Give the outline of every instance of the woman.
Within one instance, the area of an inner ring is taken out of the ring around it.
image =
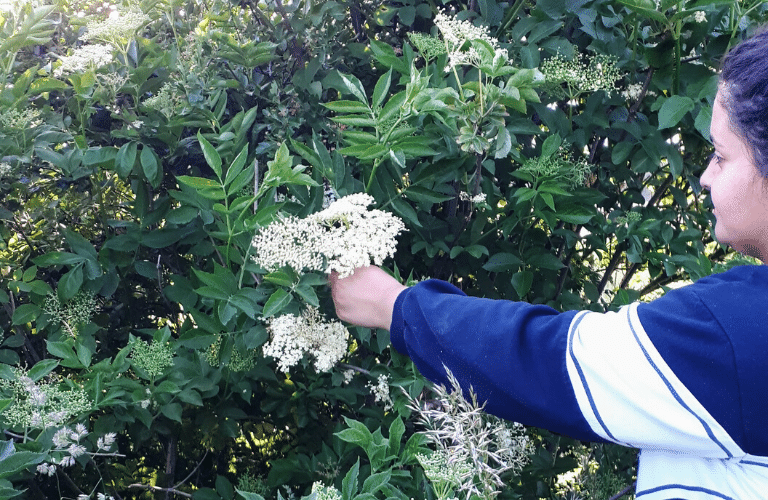
[[[444,366],[450,369],[464,387],[472,386],[491,414],[590,441],[608,441],[641,449],[636,494],[637,499],[768,499],[768,289],[768,266],[742,266],[671,292],[650,304],[631,304],[614,313],[558,312],[545,306],[468,297],[448,283],[430,280],[407,289],[377,267],[362,268],[346,279],[330,279],[338,317],[358,325],[389,329],[394,348],[410,357],[427,379],[446,384]],[[725,58],[712,117],[711,134],[716,151],[701,179],[702,186],[711,192],[717,240],[765,262],[768,257],[768,64],[768,32],[761,33],[739,45]]]

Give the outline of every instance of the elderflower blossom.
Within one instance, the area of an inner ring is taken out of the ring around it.
[[[560,53],[549,58],[542,63],[540,69],[545,78],[544,81],[547,91],[558,97],[574,99],[584,92],[595,92],[601,90],[608,92],[614,91],[614,83],[623,77],[617,66],[617,59],[611,55],[597,54],[589,58],[589,62],[584,62],[578,57],[571,60],[567,59]]]
[[[243,354],[237,349],[233,349],[231,353],[230,358],[226,366],[233,372],[244,372],[248,371],[256,365],[256,350],[252,349]],[[221,366],[219,359],[221,345],[223,341],[223,335],[219,335],[216,339],[203,354],[207,362],[213,367],[217,367]]]
[[[466,192],[459,192],[459,197],[461,201],[468,201],[474,204],[484,203],[487,199],[487,195],[483,192],[473,196]]]
[[[356,268],[373,264],[382,265],[385,258],[394,255],[397,235],[405,229],[402,221],[388,212],[367,209],[373,202],[373,198],[366,194],[353,194],[332,202],[327,208],[304,219],[289,216],[272,223],[255,236],[252,243],[255,250],[254,260],[262,267],[268,270],[275,270],[287,265],[296,270],[322,271],[326,273],[337,272],[342,278],[351,275]]]
[[[465,65],[477,66],[482,58],[475,48],[471,47],[465,51],[461,50],[467,41],[481,40],[489,44],[495,50],[495,57],[502,57],[505,61],[509,59],[507,50],[500,48],[498,40],[490,35],[488,28],[475,26],[469,21],[462,21],[441,12],[436,15],[434,21],[443,38],[448,56],[448,63],[445,70],[449,71],[456,66]]]
[[[48,294],[44,303],[43,310],[61,324],[72,338],[76,338],[80,329],[91,321],[94,312],[98,310],[99,305],[96,299],[92,293],[81,290],[66,302],[62,302],[56,294],[52,293]]]
[[[34,382],[22,369],[13,369],[16,376],[13,380],[0,380],[0,388],[12,391],[11,402],[0,414],[13,428],[32,428],[43,429],[59,426],[72,417],[91,410],[92,404],[85,391],[79,388],[71,388],[65,391],[61,386],[43,382]]]
[[[459,456],[449,453],[444,450],[438,450],[428,455],[420,453],[416,455],[417,460],[424,470],[425,474],[432,484],[434,490],[438,500],[447,500],[450,498],[455,498],[455,490],[461,487],[462,483],[471,475],[472,469],[464,456]]]
[[[312,486],[312,492],[316,494],[316,500],[341,500],[342,498],[341,492],[338,491],[335,487],[331,486],[326,486],[319,482],[315,482]]]
[[[107,20],[101,21],[89,22],[87,25],[87,31],[82,38],[85,40],[97,40],[118,45],[122,44],[133,37],[139,29],[151,21],[150,17],[139,10],[124,10],[120,9],[111,13]]]
[[[1,162],[0,165],[0,178],[6,177],[7,175],[11,173],[12,169],[11,165],[5,162]]]
[[[326,322],[322,319],[316,307],[309,307],[299,316],[288,314],[269,318],[267,327],[271,340],[263,346],[263,354],[277,360],[278,369],[283,372],[287,372],[289,368],[299,363],[303,358],[305,354],[310,354],[314,359],[314,367],[317,372],[329,371],[347,352],[349,334],[343,324],[337,321]]]
[[[106,44],[88,44],[75,49],[70,56],[60,56],[61,65],[56,68],[53,75],[58,76],[73,73],[81,73],[93,68],[98,68],[107,65],[113,61],[113,49],[112,45]]]
[[[370,382],[367,385],[376,402],[384,405],[385,411],[390,411],[393,407],[393,402],[390,395],[390,391],[389,376],[385,374],[379,374],[376,386]]]
[[[625,90],[621,91],[621,95],[629,101],[635,101],[639,99],[642,94],[643,85],[639,83],[629,84]],[[646,93],[647,96],[654,96],[657,94],[651,90],[647,90]]]
[[[41,112],[36,109],[28,108],[23,110],[9,109],[0,114],[0,125],[2,128],[16,130],[24,130],[38,126],[41,122],[40,118]]]
[[[423,33],[415,32],[408,32],[407,35],[410,41],[422,56],[425,60],[429,61],[439,56],[446,53],[446,46],[440,39]]]
[[[148,343],[140,339],[135,339],[132,343],[132,351],[130,356],[134,366],[145,372],[151,378],[156,378],[163,374],[165,370],[173,365],[173,350],[171,345],[167,343],[154,341],[152,343]]]
[[[706,17],[706,13],[703,11],[697,11],[694,15],[694,19],[696,23],[703,23],[707,21]]]
[[[151,109],[153,109],[163,114],[169,120],[174,116],[176,109],[181,102],[181,98],[177,93],[174,85],[170,82],[166,82],[161,88],[156,95],[146,99],[142,103],[143,105]]]

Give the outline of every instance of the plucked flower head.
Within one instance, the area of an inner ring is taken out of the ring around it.
[[[394,255],[397,235],[405,229],[402,221],[388,212],[366,208],[373,203],[373,198],[366,194],[353,194],[332,202],[327,208],[304,219],[289,216],[276,221],[260,231],[253,239],[254,259],[261,267],[271,271],[287,265],[297,271],[321,271],[327,273],[338,272],[341,277],[350,276],[355,268],[372,264],[381,265],[387,257]]]
[[[264,355],[276,359],[280,371],[285,372],[297,364],[308,354],[314,358],[314,367],[317,372],[329,371],[347,352],[349,334],[343,324],[337,321],[328,322],[322,319],[317,309],[309,306],[301,315],[286,314],[268,319],[267,329],[270,335],[271,340],[263,346]]]

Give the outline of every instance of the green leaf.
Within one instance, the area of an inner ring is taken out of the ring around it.
[[[559,149],[562,143],[562,139],[559,134],[556,133],[546,138],[542,146],[541,158],[547,158],[552,157]]]
[[[404,192],[405,196],[417,202],[421,202],[431,204],[444,202],[453,198],[453,196],[440,193],[424,187],[411,185],[406,188]]]
[[[151,147],[144,145],[140,155],[140,161],[142,168],[142,170],[147,180],[154,187],[159,186],[158,173],[159,175],[159,164],[157,156]]]
[[[513,274],[511,282],[520,299],[524,299],[532,287],[533,281],[534,276],[532,272],[527,270],[522,270]]]
[[[170,419],[181,423],[182,411],[182,406],[178,403],[172,402],[161,407],[161,413]]]
[[[78,264],[61,277],[58,284],[58,294],[61,300],[66,301],[72,298],[79,290],[83,283],[83,271],[82,264]]]
[[[47,454],[24,451],[18,451],[3,459],[0,463],[0,478],[7,478],[23,470],[31,467],[41,462],[46,458]]]
[[[366,450],[373,438],[371,433],[364,424],[355,420],[345,417],[343,418],[348,426],[348,428],[333,434],[343,441],[357,445]]]
[[[12,321],[12,325],[20,325],[32,322],[36,320],[42,312],[40,308],[34,304],[24,304],[17,307],[13,314]]]
[[[222,161],[220,155],[216,150],[205,138],[202,133],[198,131],[197,138],[202,150],[207,163],[209,165],[220,180],[222,179]]]
[[[513,254],[511,253],[502,252],[495,254],[489,258],[485,265],[481,266],[486,270],[490,272],[502,272],[517,268],[522,264],[522,260]]]
[[[131,141],[122,145],[115,158],[115,170],[118,176],[122,177],[124,179],[130,175],[133,170],[133,167],[136,163],[136,154],[138,150],[138,143]]]
[[[337,113],[361,113],[365,114],[371,111],[367,104],[356,101],[344,100],[332,101],[334,102],[323,103],[323,106]]]
[[[399,416],[391,423],[389,430],[389,439],[388,455],[393,456],[398,456],[400,448],[401,439],[405,431],[405,426],[401,418]]]
[[[239,495],[246,500],[266,500],[262,496],[256,493],[249,492],[241,490],[240,490],[236,488],[235,490],[238,495]]]
[[[555,255],[548,253],[538,253],[526,259],[526,263],[534,267],[537,267],[543,269],[556,270],[563,269],[564,265]]]
[[[695,105],[691,98],[683,96],[676,95],[669,98],[663,103],[658,115],[659,124],[658,127],[659,130],[676,126],[679,122],[688,112],[693,110]]]
[[[358,483],[358,478],[360,466],[360,459],[358,458],[356,463],[347,473],[342,481],[342,500],[352,500],[356,494],[359,486]]]
[[[229,187],[245,167],[248,156],[248,145],[245,145],[227,170],[224,185],[225,187]],[[234,193],[236,189],[230,189],[230,193]]]
[[[377,108],[382,105],[391,85],[392,77],[392,68],[380,77],[375,86],[372,98],[372,107]]]
[[[55,265],[70,265],[80,263],[86,260],[83,256],[68,252],[64,252],[54,251],[55,252],[50,252],[38,257],[34,258],[33,261],[36,265],[44,267]]]
[[[43,359],[35,364],[29,371],[26,375],[30,378],[35,382],[40,380],[47,375],[53,371],[59,364],[59,360],[49,359]]]
[[[268,299],[264,306],[263,313],[263,317],[266,318],[273,316],[278,313],[288,305],[292,300],[292,295],[281,288],[278,288]]]
[[[391,470],[386,470],[386,471],[374,474],[368,477],[364,482],[362,489],[362,493],[366,493],[374,495],[386,485],[387,485],[390,479],[392,474]]]
[[[356,76],[350,75],[346,75],[342,73],[339,73],[340,78],[347,90],[359,100],[367,106],[368,102],[367,98],[365,94],[365,90],[362,84]]]
[[[298,279],[298,275],[292,270],[287,271],[282,269],[271,272],[263,277],[268,281],[277,285],[283,286],[290,287],[294,285]]]

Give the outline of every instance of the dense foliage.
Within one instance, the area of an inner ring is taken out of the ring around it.
[[[632,488],[635,452],[614,446],[582,443],[537,429],[492,422],[446,392],[431,393],[409,360],[390,349],[386,332],[336,326],[323,269],[268,268],[254,258],[252,239],[275,221],[304,219],[321,211],[333,199],[364,192],[405,223],[394,258],[384,263],[404,279],[445,278],[472,295],[603,311],[660,294],[668,286],[705,276],[734,260],[712,238],[706,200],[697,180],[709,152],[708,130],[720,56],[768,16],[763,0],[526,0],[351,2],[149,1],[112,5],[84,0],[15,0],[0,4],[0,234],[2,343],[0,359],[0,498],[237,498],[430,499],[472,494],[479,498],[607,498]],[[517,462],[468,461],[462,477],[438,477],[446,444],[425,429],[422,400],[446,413],[435,422],[475,428],[488,458],[517,445]],[[341,360],[329,364],[323,338],[342,339]],[[287,324],[300,325],[305,337],[276,342]],[[495,442],[482,428],[498,426],[507,442]],[[339,217],[323,221],[329,231],[351,223]]]

